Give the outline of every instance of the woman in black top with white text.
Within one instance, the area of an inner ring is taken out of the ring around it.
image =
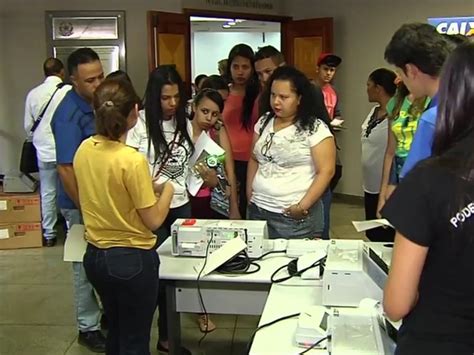
[[[384,309],[388,317],[393,320],[404,319],[399,334],[396,354],[463,355],[474,354],[474,148],[474,43],[457,47],[445,64],[440,81],[439,102],[435,136],[433,144],[433,157],[422,162],[404,179],[383,208],[382,215],[390,221],[397,231],[389,276],[384,291]]]

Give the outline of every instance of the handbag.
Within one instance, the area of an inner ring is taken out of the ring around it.
[[[57,91],[64,86],[64,83],[59,83],[45,106],[38,117],[34,122],[23,144],[22,149],[20,161],[20,171],[27,175],[38,172],[39,171],[37,158],[36,149],[33,143],[33,135],[35,131],[39,125],[48,107]]]
[[[210,208],[214,211],[224,216],[229,217],[230,201],[229,202],[230,192],[230,187],[227,180],[223,163],[218,163],[218,165],[216,168],[217,177],[219,182],[217,186],[212,189],[211,192]]]

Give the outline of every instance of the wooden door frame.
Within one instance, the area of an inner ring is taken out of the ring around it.
[[[292,21],[292,17],[285,16],[267,15],[233,12],[224,11],[204,10],[188,8],[183,8],[181,14],[187,16],[190,25],[190,17],[194,16],[224,18],[235,18],[260,21],[276,22],[280,23],[281,46],[283,46],[286,41],[286,35],[282,30],[285,23]],[[160,11],[151,10],[147,12],[147,26],[148,44],[147,48],[148,64],[148,69],[150,73],[155,67],[156,50],[155,35],[154,30],[156,26],[154,15],[155,12],[164,12]],[[190,54],[191,47],[189,43],[188,49]]]
[[[287,16],[267,15],[256,14],[235,12],[227,11],[205,10],[193,9],[187,8],[183,8],[183,14],[188,16],[207,17],[222,18],[241,19],[261,21],[274,22],[278,22],[281,24],[288,21],[292,21],[292,18]]]

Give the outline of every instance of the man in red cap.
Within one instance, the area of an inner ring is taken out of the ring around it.
[[[325,105],[330,119],[331,125],[337,132],[343,122],[338,104],[338,96],[331,83],[336,72],[336,69],[342,61],[341,58],[331,53],[322,53],[318,59],[316,69],[316,84],[320,87],[323,94]],[[336,153],[336,166],[335,173],[331,181],[328,189],[324,194],[322,198],[323,200],[324,222],[325,226],[322,234],[323,239],[329,239],[330,219],[330,209],[332,198],[332,193],[342,175],[342,164],[340,160],[338,152]]]
[[[336,118],[341,120],[341,114],[338,105],[338,97],[336,92],[332,86],[331,83],[335,75],[337,68],[343,60],[339,57],[331,53],[321,53],[321,54],[317,62],[316,71],[317,74],[316,81],[321,88],[323,92],[326,107],[332,122]],[[337,127],[340,123],[336,121],[333,126]]]

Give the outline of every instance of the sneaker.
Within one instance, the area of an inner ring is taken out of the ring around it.
[[[79,332],[78,343],[86,347],[91,351],[97,353],[105,353],[106,349],[106,340],[101,331],[97,330],[98,331]]]
[[[48,247],[52,247],[56,245],[57,241],[57,239],[55,238],[51,238],[49,239],[43,238],[43,246]]]

